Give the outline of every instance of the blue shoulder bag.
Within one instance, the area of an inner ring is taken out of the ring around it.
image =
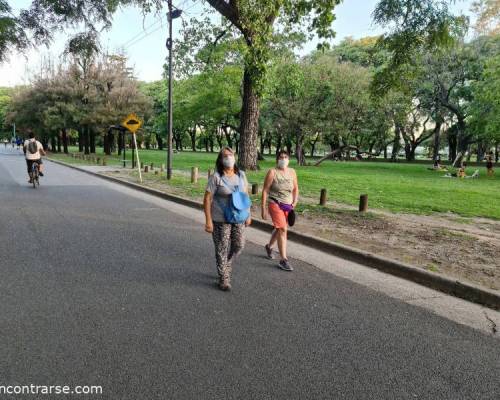
[[[244,187],[244,184],[240,174],[239,177],[239,185],[235,186],[235,190],[231,194],[227,205],[219,204],[223,212],[226,223],[235,224],[241,224],[245,222],[250,216],[250,212],[251,202],[250,198],[246,192],[240,191],[240,187]],[[226,182],[224,177],[221,177],[221,180],[226,187],[231,191],[230,185]]]

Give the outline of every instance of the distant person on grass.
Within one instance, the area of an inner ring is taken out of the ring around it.
[[[270,169],[265,178],[262,194],[261,210],[262,218],[266,220],[268,212],[271,216],[274,228],[269,243],[265,245],[265,248],[268,258],[273,259],[273,246],[277,242],[280,255],[280,259],[278,267],[286,271],[294,271],[287,257],[287,235],[288,215],[297,206],[299,192],[296,171],[288,167],[289,161],[289,156],[288,152],[282,150],[277,153],[276,162],[276,168]]]
[[[27,165],[27,169],[29,177],[29,183],[32,183],[32,179],[30,175],[33,163],[37,162],[39,166],[39,172],[40,176],[44,176],[43,171],[43,165],[42,161],[41,156],[46,154],[41,143],[35,138],[35,134],[31,131],[29,134],[29,139],[24,142],[23,150],[24,152]]]
[[[488,156],[486,158],[486,162],[487,176],[491,176],[490,177],[494,175],[493,162],[493,154],[491,151]]]
[[[206,219],[205,231],[212,234],[215,250],[215,256],[219,280],[218,285],[221,290],[226,291],[231,289],[231,278],[233,261],[242,252],[244,245],[244,227],[251,224],[250,207],[250,201],[247,193],[248,189],[248,183],[245,173],[239,170],[235,163],[235,155],[231,148],[226,147],[219,152],[216,162],[216,171],[209,179],[204,198],[204,210]],[[235,198],[248,202],[248,209],[244,212],[240,212],[232,208]],[[234,192],[243,192],[242,196],[235,196]]]

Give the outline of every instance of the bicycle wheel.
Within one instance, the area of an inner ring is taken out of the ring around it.
[[[32,170],[32,183],[34,188],[36,188],[37,184],[37,182],[39,186],[38,179],[38,167],[36,163],[33,163]]]

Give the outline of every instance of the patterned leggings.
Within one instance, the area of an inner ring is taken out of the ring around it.
[[[221,278],[223,277],[230,278],[232,269],[232,265],[231,264],[234,258],[240,254],[244,246],[244,224],[232,224],[213,222],[214,227],[212,235],[215,247],[215,254],[218,273]]]

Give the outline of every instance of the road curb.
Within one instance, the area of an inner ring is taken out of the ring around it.
[[[290,230],[288,234],[288,238],[299,243],[350,261],[358,263],[422,285],[463,299],[486,306],[495,310],[500,310],[500,294],[482,287],[444,277],[438,274],[404,263],[351,247],[339,244],[305,234]],[[49,161],[134,189],[161,198],[197,209],[202,209],[202,204],[195,201],[162,192],[162,191],[83,169],[77,166],[56,160],[48,159]],[[267,232],[272,231],[272,225],[263,221],[254,219],[251,226]]]

